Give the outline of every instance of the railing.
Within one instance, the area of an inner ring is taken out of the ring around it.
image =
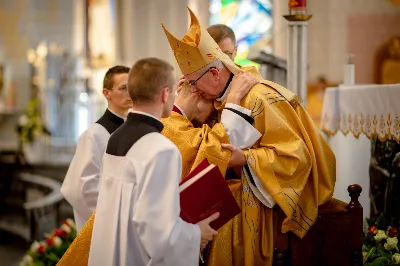
[[[29,197],[29,191],[33,192],[37,191],[35,198],[26,200],[20,204],[14,200],[14,204],[8,208],[12,211],[12,215],[7,214],[0,218],[0,229],[19,235],[29,242],[35,240],[43,238],[43,234],[49,232],[58,225],[60,224],[59,207],[63,199],[63,197],[60,191],[61,183],[53,179],[44,176],[22,173],[16,181],[25,198]],[[24,211],[17,212],[14,211],[19,208]],[[19,195],[17,191],[15,195]]]

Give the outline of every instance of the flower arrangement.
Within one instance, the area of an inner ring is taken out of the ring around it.
[[[363,256],[364,266],[377,266],[400,265],[400,255],[399,234],[397,225],[393,221],[389,222],[382,213],[374,222],[367,220],[369,226],[367,231],[364,233],[363,252]]]
[[[19,132],[21,143],[29,143],[34,141],[36,137],[42,134],[50,135],[50,133],[46,126],[42,124],[39,109],[39,102],[37,98],[33,99],[27,104],[26,109],[24,114],[20,116],[17,128],[18,134]]]
[[[66,251],[74,240],[77,233],[75,224],[73,220],[67,219],[60,228],[55,228],[51,234],[46,234],[46,240],[39,242],[35,241],[31,244],[30,248],[24,257],[19,266],[49,266],[56,265]]]

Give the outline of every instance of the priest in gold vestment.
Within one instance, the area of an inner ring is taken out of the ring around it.
[[[178,39],[162,25],[179,66],[192,90],[209,99],[215,99],[215,109],[222,111],[226,103],[226,96],[229,92],[229,82],[233,76],[243,71],[252,74],[260,80],[241,101],[242,107],[252,110],[253,125],[263,136],[250,148],[245,151],[247,163],[241,170],[242,185],[240,193],[242,210],[241,214],[219,230],[219,234],[212,244],[207,259],[207,265],[223,266],[228,265],[272,265],[273,245],[272,208],[276,204],[287,214],[282,226],[282,233],[290,231],[303,238],[318,217],[318,206],[326,202],[332,197],[335,181],[335,156],[315,125],[300,103],[298,97],[290,91],[275,83],[262,79],[256,68],[241,68],[234,64],[228,56],[223,53],[205,29],[199,23],[193,12],[189,9],[192,24],[183,39]]]

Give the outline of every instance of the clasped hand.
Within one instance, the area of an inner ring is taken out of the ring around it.
[[[244,98],[253,86],[259,83],[259,80],[253,76],[247,73],[239,73],[234,76],[230,86],[230,90],[227,96],[227,103],[232,103],[240,105],[240,101]]]
[[[201,233],[201,240],[200,247],[201,251],[205,248],[208,243],[218,234],[217,231],[216,231],[210,227],[210,223],[218,218],[220,214],[218,212],[216,213],[215,213],[209,217],[197,223],[197,225],[200,229]]]
[[[230,150],[232,153],[230,160],[228,164],[228,167],[231,167],[242,166],[246,164],[246,160],[245,156],[244,151],[230,144],[221,144],[222,148],[224,148]]]

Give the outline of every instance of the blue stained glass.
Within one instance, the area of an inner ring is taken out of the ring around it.
[[[228,1],[224,0],[209,0],[210,21],[210,25],[217,24],[225,24],[231,27],[234,31],[236,36],[238,47],[238,51],[235,62],[241,65],[259,65],[247,59],[249,53],[261,51],[268,53],[272,53],[272,36],[273,26],[272,7],[273,5],[272,0],[232,0]]]

